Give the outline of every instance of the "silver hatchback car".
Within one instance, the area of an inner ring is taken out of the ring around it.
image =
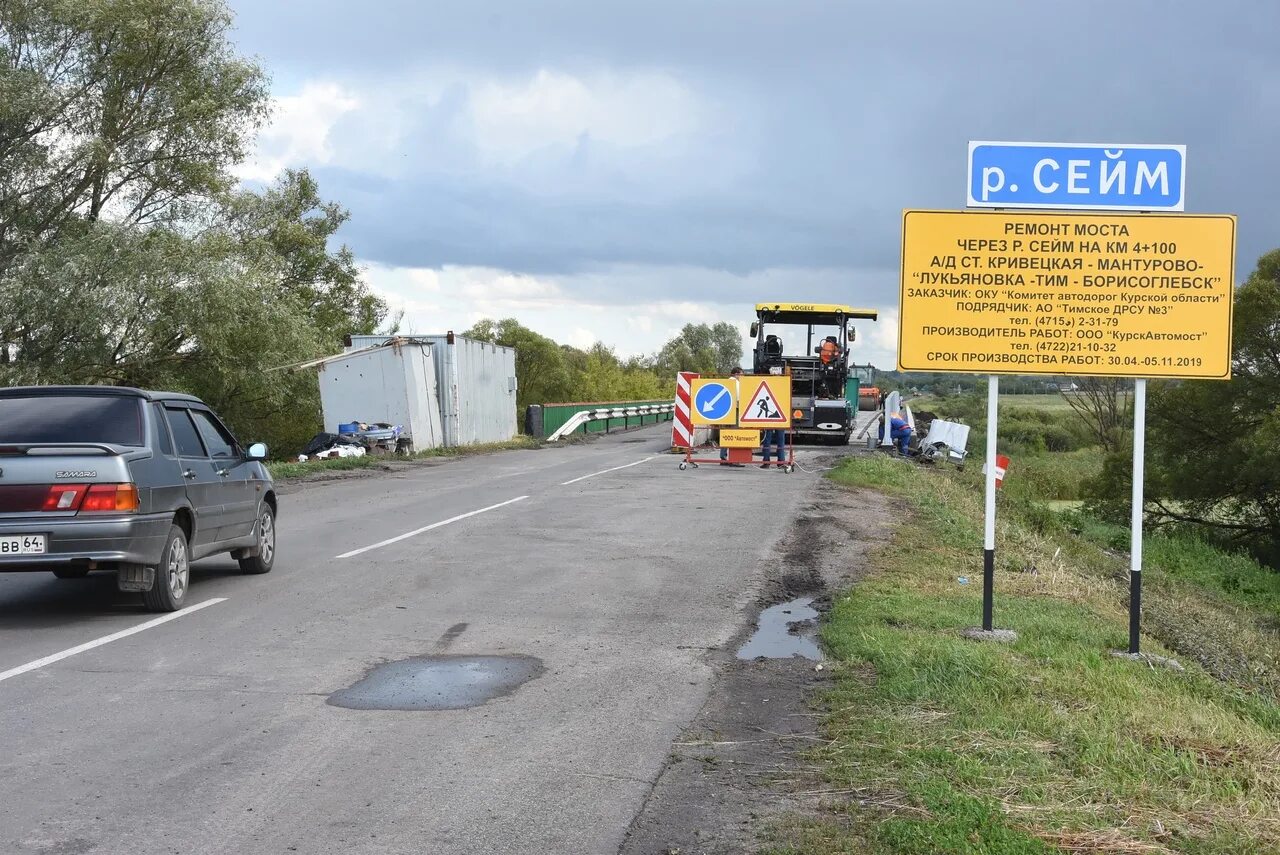
[[[268,449],[260,443],[244,449],[212,410],[193,396],[116,387],[50,386],[0,389],[0,571],[48,571],[63,579],[83,577],[93,570],[115,571],[120,590],[141,592],[152,611],[174,611],[183,607],[189,589],[191,561],[228,552],[246,573],[269,573],[275,560],[278,501],[272,478],[263,463]]]

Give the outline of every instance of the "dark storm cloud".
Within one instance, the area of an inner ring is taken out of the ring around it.
[[[1188,147],[1188,210],[1239,213],[1239,266],[1242,277],[1261,253],[1280,244],[1274,140],[1280,138],[1280,4],[1271,2],[899,3],[592,3],[445,3],[240,0],[238,7],[241,45],[271,68],[283,92],[311,79],[394,83],[416,68],[460,69],[459,90],[415,115],[417,125],[402,145],[415,168],[393,181],[339,167],[318,170],[324,192],[347,205],[354,215],[343,235],[363,258],[396,265],[474,264],[545,273],[575,273],[611,264],[696,266],[742,273],[775,267],[890,268],[896,266],[900,210],[905,207],[961,207],[968,139],[1185,143]],[[443,132],[449,117],[466,108],[468,78],[533,74],[541,67],[570,73],[654,71],[671,76],[726,117],[731,127],[695,131],[690,150],[626,176],[626,154],[589,137],[495,171],[454,168],[468,143]],[[732,183],[699,180],[716,162],[732,158],[741,164]],[[359,113],[334,129],[335,138],[359,137]]]

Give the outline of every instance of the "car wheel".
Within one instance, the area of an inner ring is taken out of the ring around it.
[[[257,537],[256,554],[239,560],[242,572],[249,574],[264,574],[270,572],[273,566],[276,549],[276,534],[274,522],[274,512],[269,504],[264,502],[260,507],[255,525]]]
[[[143,594],[148,609],[152,611],[171,612],[181,609],[188,593],[190,581],[190,559],[186,534],[178,525],[172,525],[169,531],[160,564],[155,569],[155,577],[151,589]]]
[[[88,567],[76,567],[64,567],[56,568],[52,570],[53,575],[59,579],[81,579],[87,577],[90,571]]]

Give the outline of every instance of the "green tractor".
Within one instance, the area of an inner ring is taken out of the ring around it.
[[[797,439],[813,439],[834,444],[847,444],[853,431],[858,404],[856,388],[852,400],[847,393],[850,369],[848,344],[855,340],[855,331],[851,324],[854,319],[878,320],[878,313],[874,310],[831,304],[763,303],[756,305],[757,320],[751,324],[751,336],[756,339],[753,357],[753,374],[789,374],[792,379],[792,423]]]

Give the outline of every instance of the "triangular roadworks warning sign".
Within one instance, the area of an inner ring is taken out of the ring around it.
[[[785,401],[779,400],[781,396],[773,387],[769,379],[762,379],[756,390],[739,410],[739,425],[744,427],[749,426],[762,426],[782,428],[790,426],[789,400]],[[776,379],[784,383],[790,383],[790,377],[780,377]]]

